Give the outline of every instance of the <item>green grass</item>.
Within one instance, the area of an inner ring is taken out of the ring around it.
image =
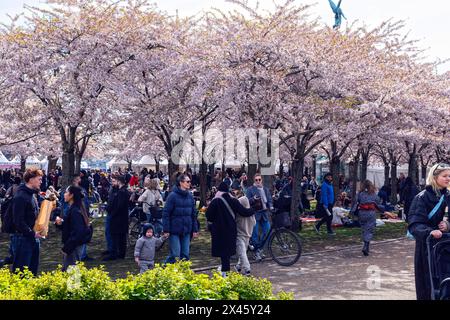
[[[337,235],[333,237],[329,237],[326,233],[325,226],[323,226],[322,234],[317,235],[313,229],[312,224],[304,224],[303,230],[300,232],[303,248],[303,253],[332,249],[338,247],[353,245],[361,243],[361,228],[355,228],[351,229],[343,228],[335,228]],[[106,245],[104,235],[104,219],[101,218],[94,221],[94,235],[92,241],[88,247],[88,254],[96,260],[85,264],[89,267],[103,265],[113,278],[125,277],[127,273],[138,274],[138,269],[133,258],[133,248],[128,248],[127,253],[127,257],[125,260],[102,262],[101,257],[102,251],[106,250]],[[211,257],[211,240],[209,232],[205,230],[206,226],[205,218],[203,214],[199,214],[199,218],[201,225],[201,230],[199,238],[193,240],[191,246],[191,255],[192,267],[195,268],[219,264],[219,259]],[[40,271],[50,271],[55,269],[58,265],[62,263],[62,258],[60,250],[62,246],[61,241],[61,233],[51,224],[47,239],[41,241],[40,267]],[[406,224],[399,223],[397,224],[386,224],[376,229],[375,240],[379,240],[397,238],[404,236],[406,232]],[[4,257],[8,254],[9,236],[4,234],[0,234],[0,257]],[[168,244],[166,243],[161,251],[157,252],[156,262],[163,262],[168,253]]]

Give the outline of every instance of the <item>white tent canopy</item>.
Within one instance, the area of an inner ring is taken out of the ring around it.
[[[30,156],[32,157],[27,157],[26,162],[27,165],[40,165],[41,163],[41,161],[34,156]]]
[[[107,165],[108,168],[119,167],[123,166],[127,166],[129,164],[126,161],[122,160],[117,160],[115,157],[114,159],[108,162]]]
[[[367,179],[371,181],[375,184],[375,187],[380,188],[384,185],[384,166],[369,166],[367,172]],[[405,165],[403,166],[399,166],[397,169],[397,177],[402,173],[406,175],[407,177],[408,171],[408,167],[409,166]]]
[[[19,164],[21,163],[21,159],[20,155],[16,155],[10,162],[12,164]]]
[[[143,156],[141,160],[138,163],[139,166],[151,166],[156,165],[156,161],[155,161],[154,157],[147,155],[145,156]]]
[[[5,157],[3,153],[0,150],[0,164],[10,164],[9,160]]]

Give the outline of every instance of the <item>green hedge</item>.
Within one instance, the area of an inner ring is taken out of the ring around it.
[[[237,273],[231,273],[227,278],[223,278],[216,272],[211,277],[205,274],[197,274],[191,270],[191,262],[181,262],[163,267],[159,265],[143,274],[137,275],[129,275],[124,279],[113,281],[103,267],[88,269],[81,263],[67,273],[60,271],[55,271],[43,273],[38,277],[33,277],[31,273],[27,270],[22,273],[14,274],[7,269],[0,269],[0,300],[159,300],[163,299],[178,300],[193,300],[204,299],[227,300],[270,300],[274,299],[287,300],[293,300],[293,293],[280,292],[275,296],[272,291],[272,285],[268,280],[242,276]]]

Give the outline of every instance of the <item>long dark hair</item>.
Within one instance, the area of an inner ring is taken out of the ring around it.
[[[75,206],[79,208],[85,222],[86,226],[89,226],[89,221],[87,211],[83,202],[84,196],[82,188],[75,186],[71,185],[67,190],[69,193],[73,195],[73,202],[72,206]]]

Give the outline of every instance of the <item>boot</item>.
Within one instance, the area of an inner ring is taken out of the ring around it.
[[[369,256],[369,246],[370,242],[366,242],[365,240],[364,245],[362,251],[364,255],[365,256]]]

